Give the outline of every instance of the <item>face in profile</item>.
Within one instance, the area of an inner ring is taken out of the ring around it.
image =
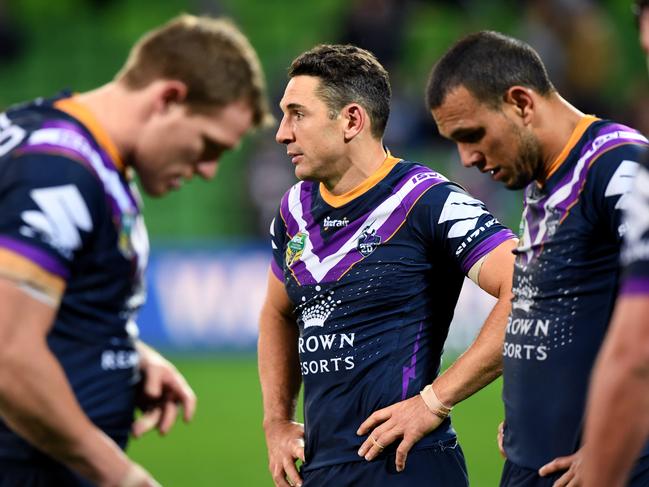
[[[494,108],[477,100],[465,87],[461,86],[447,93],[442,105],[431,112],[437,124],[440,134],[456,144],[462,164],[466,167],[475,167],[482,172],[490,174],[493,180],[503,183],[507,188],[513,190],[523,188],[536,178],[542,163],[541,149],[538,140],[518,118],[506,103],[502,103],[500,107]]]
[[[242,138],[251,127],[253,117],[252,110],[248,104],[242,101],[236,101],[225,106],[196,111],[181,103],[168,103],[151,116],[144,128],[135,148],[133,165],[138,175],[143,189],[152,196],[160,196],[170,191],[179,189],[185,181],[197,175],[204,179],[212,179],[216,174],[220,158],[227,151],[237,146]]]
[[[321,81],[317,77],[301,75],[292,78],[287,85],[285,92],[280,104],[283,114],[276,136],[276,142],[286,145],[287,153],[295,169],[296,178],[329,182],[336,177],[336,166],[343,156],[345,146],[343,129],[344,121],[333,113],[317,93]]]

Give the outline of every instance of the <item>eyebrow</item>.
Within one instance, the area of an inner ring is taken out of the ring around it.
[[[458,141],[461,141],[474,138],[478,139],[484,135],[485,130],[481,127],[469,127],[465,128],[459,128],[453,131],[449,136],[450,139]]]
[[[305,106],[297,103],[289,103],[286,107],[287,110],[294,110],[301,109],[305,108]]]

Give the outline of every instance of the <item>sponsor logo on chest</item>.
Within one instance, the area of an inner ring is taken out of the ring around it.
[[[327,215],[323,222],[323,227],[325,231],[329,230],[331,228],[335,228],[333,229],[345,227],[349,224],[349,220],[346,216],[341,219],[333,219]]]

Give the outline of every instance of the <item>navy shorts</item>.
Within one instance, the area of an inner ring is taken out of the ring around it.
[[[64,466],[53,461],[49,462],[36,462],[12,460],[0,460],[0,487],[92,487],[91,483],[81,478]]]
[[[500,487],[551,487],[556,480],[561,477],[562,473],[560,473],[545,477],[540,477],[536,470],[526,468],[516,465],[509,461],[506,461],[504,467],[500,483]],[[638,460],[635,465],[631,475],[631,479],[626,487],[645,487],[649,486],[649,456],[645,456]]]
[[[383,487],[411,487],[415,486],[430,487],[467,487],[469,484],[464,456],[460,446],[455,439],[445,443],[409,452],[404,470],[398,473],[395,468],[395,453],[383,456],[370,462],[364,461],[345,463],[302,472],[303,487],[353,487],[360,486]]]

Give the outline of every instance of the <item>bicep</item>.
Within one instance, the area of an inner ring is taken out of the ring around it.
[[[52,326],[57,311],[57,307],[40,300],[30,295],[27,289],[21,288],[18,282],[0,276],[0,342],[5,353],[14,352],[20,353],[30,349],[30,353],[37,349],[32,345],[39,342],[44,343],[48,333]]]
[[[267,286],[267,291],[261,314],[261,321],[269,319],[278,319],[282,321],[292,321],[293,307],[283,282],[281,282],[271,268],[268,273]]]
[[[516,247],[518,241],[515,239],[510,239],[505,241],[493,249],[486,257],[483,263],[478,276],[478,285],[485,291],[495,297],[502,297],[511,293],[514,264],[515,257],[513,251]]]

